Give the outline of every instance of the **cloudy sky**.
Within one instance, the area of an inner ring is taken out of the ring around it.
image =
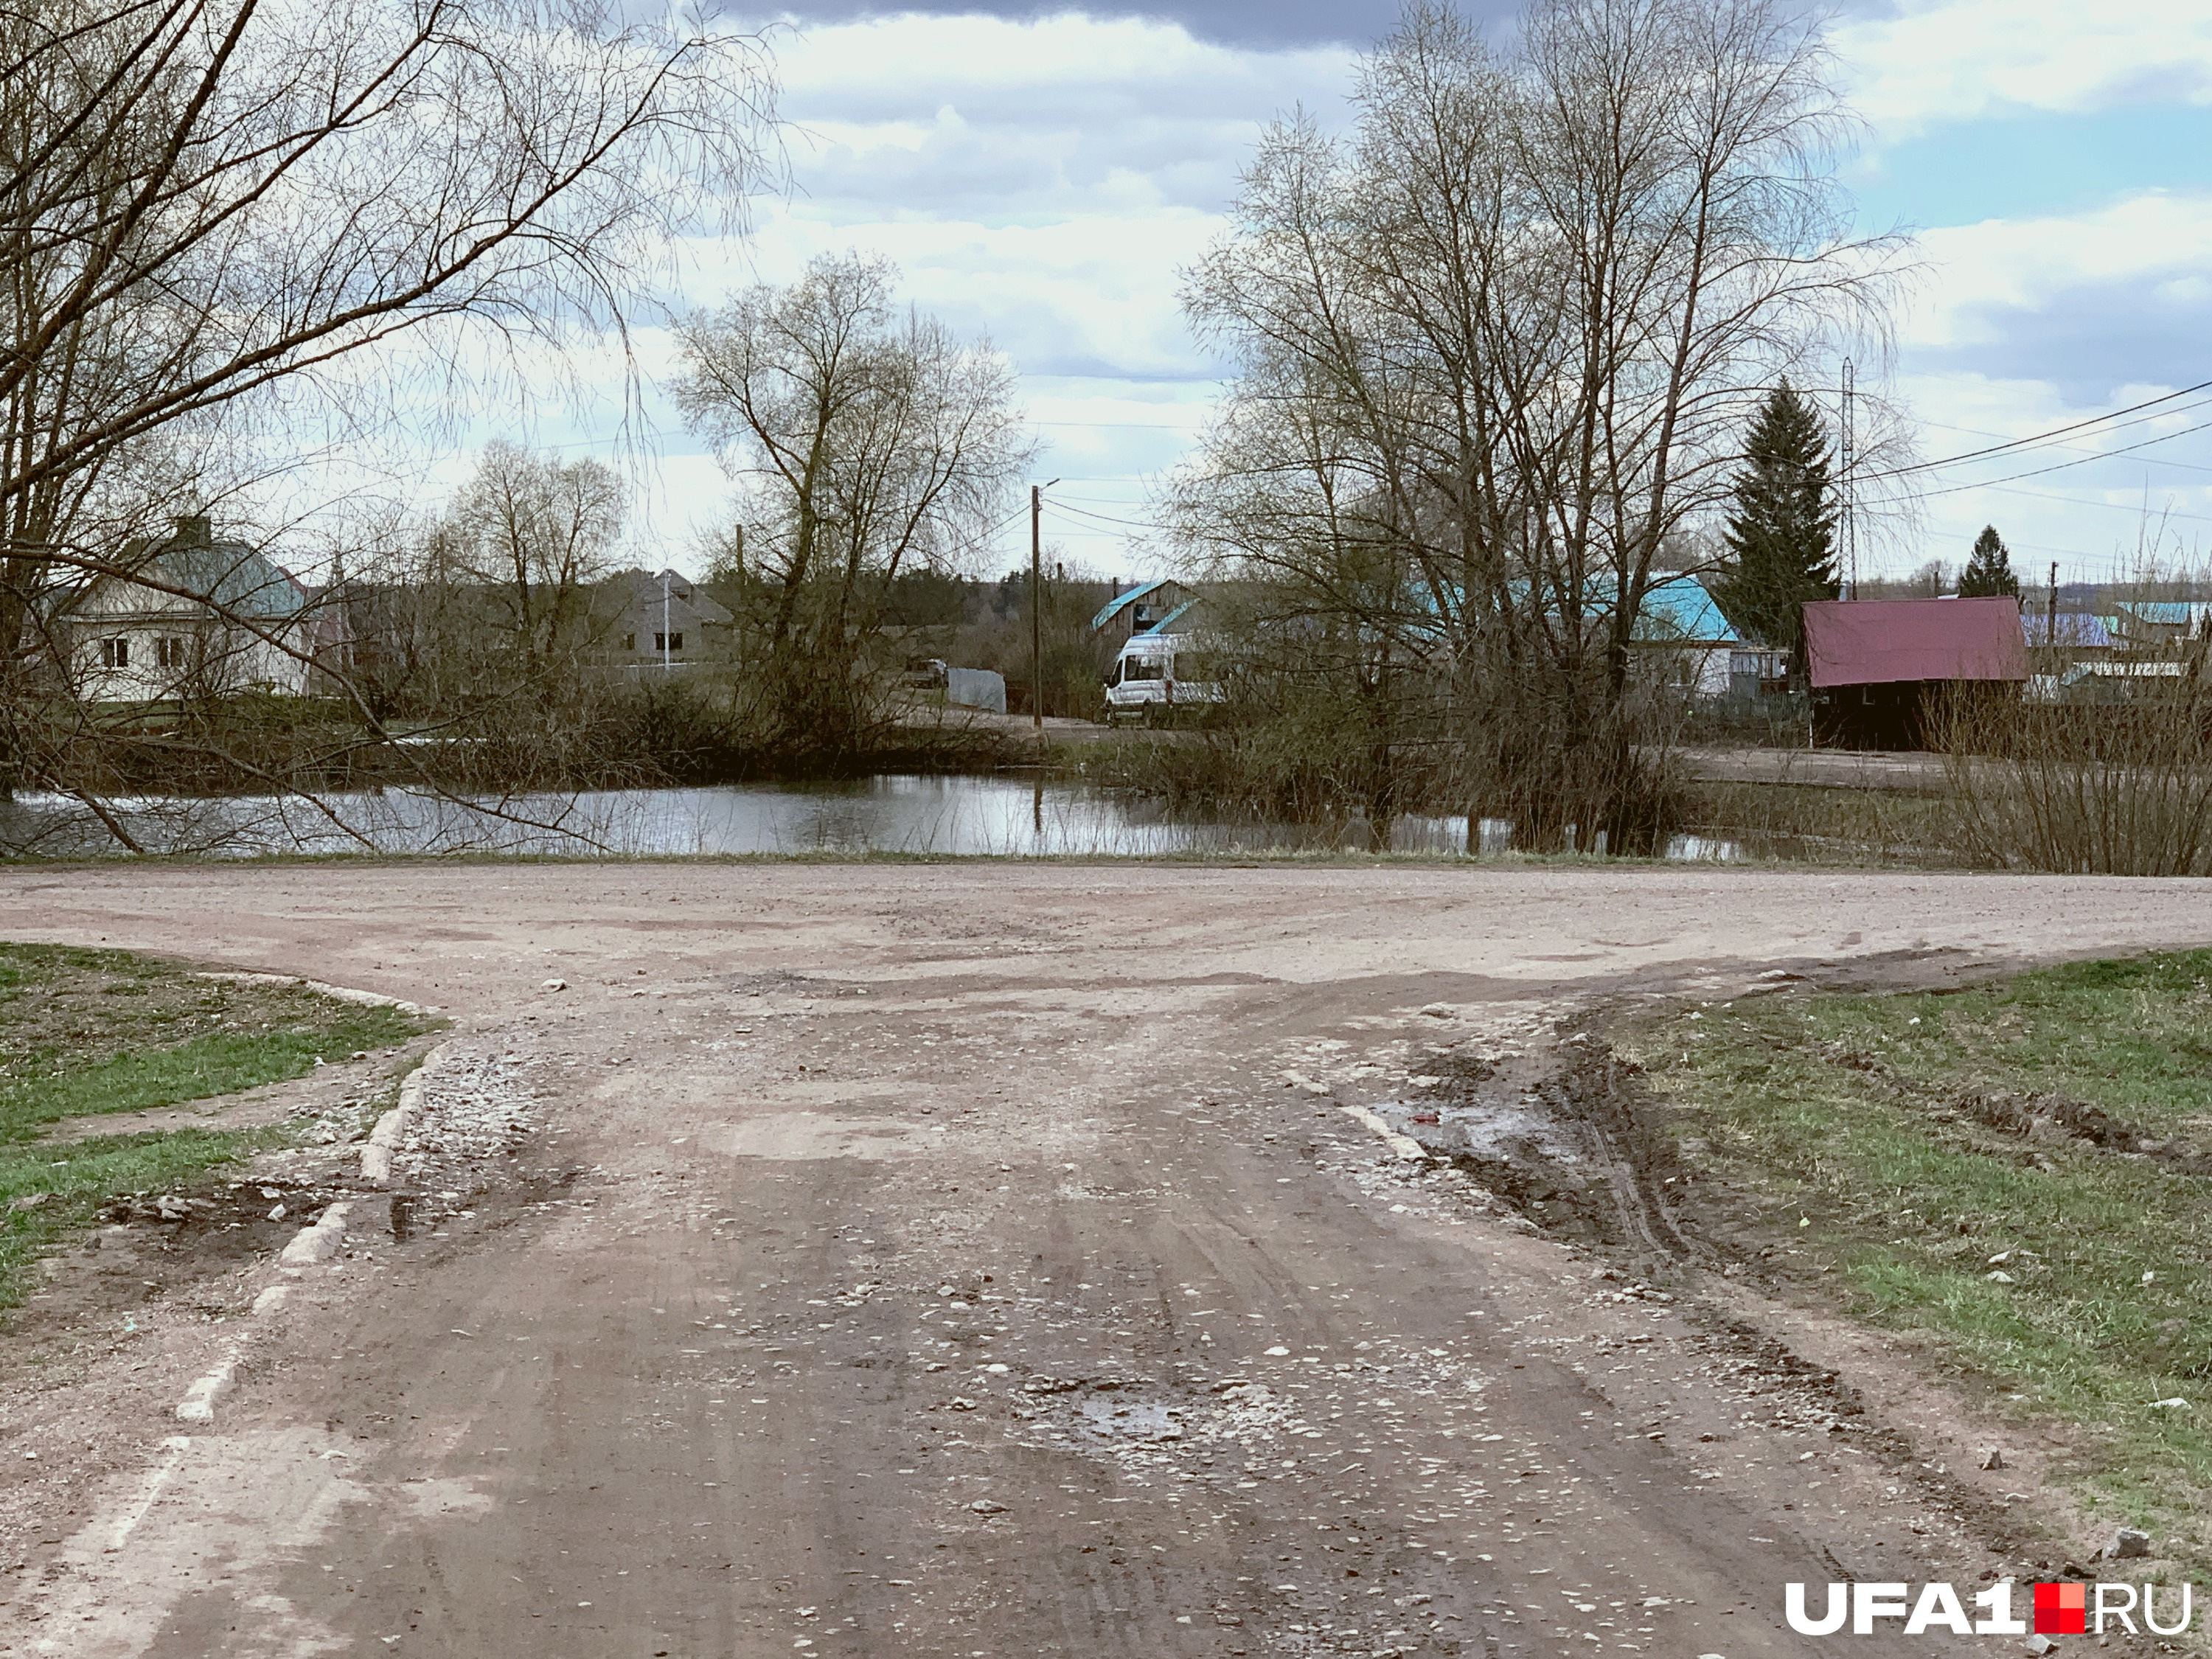
[[[815,252],[858,246],[896,259],[912,299],[965,330],[988,333],[1019,368],[1027,407],[1048,447],[1038,477],[1060,477],[1048,533],[1070,562],[1109,575],[1147,569],[1141,526],[1150,483],[1178,459],[1203,420],[1219,372],[1187,337],[1175,301],[1178,272],[1213,235],[1261,123],[1297,103],[1340,120],[1354,56],[1395,13],[1376,0],[1182,0],[1138,15],[950,4],[893,14],[843,0],[811,0],[773,28],[795,190],[759,201],[751,237],[696,264],[690,298],[710,303],[736,281],[787,278]],[[2212,377],[2212,8],[2194,0],[1907,0],[1846,9],[1832,38],[1867,134],[1848,171],[1866,228],[1902,225],[1917,233],[1926,274],[1902,323],[1892,385],[1917,422],[1920,453],[1936,459],[2114,411]],[[2094,577],[2128,564],[2146,532],[2188,554],[2212,553],[2212,404],[2199,393],[2053,447],[1932,472],[1920,525],[1882,555],[1893,568],[1938,556],[1955,564],[1984,521],[2001,528],[2023,574]],[[724,482],[658,403],[648,537],[681,564],[691,528],[719,511]],[[588,449],[605,441],[588,419],[541,436]],[[665,341],[647,334],[641,346],[648,371],[665,364]],[[1026,544],[1017,526],[994,564],[1010,567]]]

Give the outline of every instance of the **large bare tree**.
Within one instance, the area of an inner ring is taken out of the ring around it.
[[[739,489],[726,568],[738,595],[746,678],[790,745],[836,748],[854,743],[869,714],[868,672],[884,601],[901,571],[918,564],[954,569],[1003,513],[1008,492],[1034,451],[1013,404],[1012,368],[986,343],[962,343],[939,320],[896,306],[894,269],[882,260],[848,255],[819,258],[789,287],[757,286],[684,328],[678,399],[692,425],[715,449]]]
[[[70,592],[98,575],[131,574],[149,524],[211,493],[208,456],[243,428],[280,451],[361,433],[382,416],[434,422],[472,379],[521,363],[520,344],[560,349],[581,331],[623,333],[675,236],[726,226],[762,170],[773,91],[767,58],[751,38],[666,21],[634,21],[605,0],[0,0],[0,784],[50,776],[100,728],[93,711],[56,705],[54,618]]]
[[[599,587],[611,570],[625,513],[627,489],[613,469],[592,459],[562,461],[501,441],[488,447],[469,485],[460,492],[440,534],[449,543],[461,568],[495,609],[499,638],[522,679],[533,683],[569,672],[597,643],[593,611]]]
[[[1199,461],[1180,479],[1174,501],[1187,541],[1212,561],[1270,575],[1305,609],[1352,622],[1382,678],[1407,674],[1449,699],[1473,808],[1512,814],[1538,838],[1570,822],[1632,834],[1647,828],[1652,793],[1634,720],[1631,645],[1637,617],[1667,547],[1708,514],[1724,488],[1747,409],[1775,377],[1852,331],[1878,330],[1891,245],[1853,239],[1832,173],[1844,125],[1816,27],[1771,0],[1534,0],[1513,38],[1495,45],[1451,9],[1418,4],[1360,70],[1352,131],[1339,139],[1304,117],[1278,125],[1249,169],[1231,230],[1189,276],[1186,304],[1201,332],[1237,362],[1240,376]]]

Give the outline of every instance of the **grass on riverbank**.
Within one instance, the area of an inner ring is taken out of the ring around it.
[[[155,1109],[219,1097],[307,1074],[319,1061],[398,1044],[428,1028],[422,1018],[388,1006],[361,1006],[290,983],[264,984],[211,978],[179,964],[120,951],[0,943],[0,1307],[21,1301],[29,1266],[118,1194],[165,1190],[284,1138],[282,1127],[229,1131],[201,1127],[86,1138],[52,1146],[40,1142],[46,1130],[68,1118]]]
[[[1759,998],[1668,1018],[1623,1034],[1621,1047],[1684,1114],[1685,1160],[1747,1195],[1863,1318],[1917,1334],[1961,1371],[1991,1386],[2009,1407],[2060,1418],[2081,1431],[2076,1490],[2098,1516],[2151,1529],[2161,1555],[2206,1556],[2212,1459],[2212,1178],[2181,1166],[2212,1141],[2212,951],[2051,968],[1964,993]],[[2060,1099],[2100,1109],[2142,1132],[2103,1146],[2059,1129],[2051,1107]],[[2026,1133],[1993,1127],[1984,1103],[1996,1091],[2029,1098]]]

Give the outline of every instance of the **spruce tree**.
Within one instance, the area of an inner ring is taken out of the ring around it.
[[[1808,600],[1836,599],[1839,592],[1832,548],[1837,516],[1830,498],[1829,447],[1818,410],[1784,380],[1762,404],[1747,432],[1743,465],[1733,481],[1731,507],[1725,521],[1724,540],[1732,556],[1713,586],[1713,598],[1731,623],[1747,637],[1790,652],[1793,677],[1802,672],[1803,648],[1802,605]]]
[[[1994,527],[1986,525],[1973,544],[1969,558],[1960,578],[1957,591],[1960,597],[2002,595],[2018,598],[2021,585],[2009,563],[2008,550]]]

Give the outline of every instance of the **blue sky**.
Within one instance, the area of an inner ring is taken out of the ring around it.
[[[796,192],[761,198],[744,243],[689,249],[684,299],[709,304],[736,283],[788,277],[815,252],[857,245],[896,259],[913,299],[1008,352],[1048,448],[1038,476],[1065,477],[1047,523],[1065,558],[1103,574],[1132,574],[1152,563],[1139,530],[1153,481],[1183,454],[1216,392],[1218,370],[1188,338],[1175,303],[1177,273],[1212,238],[1261,122],[1297,103],[1337,119],[1357,52],[1395,13],[1374,0],[1189,0],[1140,15],[938,3],[922,15],[809,0],[775,30]],[[1917,422],[1920,454],[1934,459],[2107,412],[2212,376],[2212,6],[2164,0],[1910,0],[1848,8],[1830,38],[1865,136],[1846,173],[1868,226],[1902,223],[1918,233],[1923,274],[1899,323],[1888,385]],[[1936,556],[1957,563],[1983,522],[1995,522],[2033,574],[2058,558],[2069,580],[2123,571],[2147,538],[2175,557],[2212,556],[2212,432],[2166,437],[2212,417],[2183,404],[2154,424],[1927,476],[1925,499],[1871,552],[1869,562],[1899,569]],[[688,539],[721,509],[725,483],[649,392],[653,449],[641,552],[689,563]],[[534,434],[584,450],[609,441],[605,410]],[[665,367],[665,337],[648,329],[638,343],[648,374]],[[1021,550],[1016,529],[995,563],[1011,566]],[[2155,439],[2124,458],[2101,453]],[[2069,462],[2032,480],[2009,475]]]

